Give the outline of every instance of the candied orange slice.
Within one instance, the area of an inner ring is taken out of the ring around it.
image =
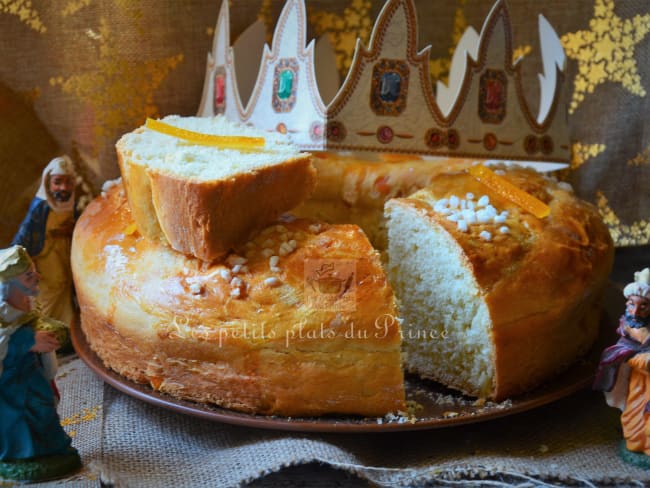
[[[233,149],[243,151],[249,151],[262,150],[265,145],[265,139],[261,137],[233,136],[223,136],[200,133],[176,127],[166,123],[153,119],[147,118],[146,123],[146,128],[187,141],[193,144],[209,146],[213,146],[225,149]]]
[[[522,190],[483,165],[474,165],[467,170],[471,175],[500,196],[511,201],[523,209],[541,219],[547,217],[550,213],[550,207],[532,195]]]
[[[126,235],[130,235],[134,234],[137,230],[136,224],[135,223],[131,223],[125,228],[124,233]]]

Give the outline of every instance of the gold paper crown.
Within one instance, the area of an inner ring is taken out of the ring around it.
[[[329,103],[325,105],[321,93],[332,92],[331,84],[317,77],[314,62],[314,40],[306,44],[306,10],[303,0],[287,0],[277,23],[271,48],[265,45],[256,80],[246,106],[242,102],[237,72],[250,71],[245,59],[235,59],[235,48],[229,45],[229,3],[224,0],[218,18],[212,50],[208,57],[203,95],[198,114],[202,116],[225,114],[228,118],[267,130],[287,133],[300,148],[307,150],[388,152],[490,159],[553,162],[569,162],[570,154],[564,104],[560,102],[565,56],[558,37],[544,16],[539,16],[540,41],[544,72],[540,76],[540,99],[538,116],[534,117],[525,98],[518,60],[513,62],[512,33],[506,0],[497,0],[479,34],[471,26],[463,35],[453,57],[448,86],[438,81],[435,96],[428,72],[430,47],[417,51],[417,17],[413,0],[388,0],[377,19],[367,48],[358,39],[349,73]],[[336,68],[320,69],[320,75]]]

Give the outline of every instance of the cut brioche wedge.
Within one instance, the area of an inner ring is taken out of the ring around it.
[[[418,207],[400,198],[388,202],[389,276],[401,304],[406,369],[474,396],[489,397],[494,388],[495,376],[494,363],[495,353],[492,341],[492,325],[487,305],[471,270],[471,265],[459,243],[444,228],[436,226],[419,211]]]
[[[541,218],[532,214],[526,206],[507,198],[466,171],[437,175],[429,186],[403,198],[389,200],[385,206],[388,234],[388,274],[399,302],[402,319],[404,361],[406,369],[472,396],[501,400],[526,391],[548,381],[589,350],[598,334],[601,297],[612,265],[613,245],[607,229],[593,206],[580,200],[564,185],[529,170],[517,169],[500,169],[502,181],[548,207],[548,214]]]
[[[310,195],[315,185],[315,173],[309,154],[301,153],[277,134],[265,134],[248,127],[233,123],[221,116],[208,118],[169,116],[156,124],[181,129],[166,133],[143,126],[124,136],[117,143],[117,154],[130,206],[139,232],[149,239],[167,244],[177,251],[194,256],[205,261],[213,261],[226,255],[229,250],[246,240],[254,232],[297,205]],[[242,147],[230,148],[196,142],[202,140],[219,139],[210,136],[236,137],[243,142]],[[188,133],[197,135],[195,139],[185,137]],[[247,137],[253,142],[250,147],[246,147]],[[260,137],[265,142],[259,146]]]

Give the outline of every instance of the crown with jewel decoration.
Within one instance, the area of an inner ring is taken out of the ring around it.
[[[513,60],[512,33],[506,0],[497,0],[484,23],[480,34],[470,27],[464,33],[453,55],[448,86],[438,80],[435,96],[428,71],[430,47],[417,51],[417,17],[413,0],[388,0],[374,24],[368,48],[358,39],[349,72],[340,87],[330,73],[335,71],[333,54],[327,55],[327,42],[306,41],[307,14],[303,0],[287,0],[276,26],[271,47],[265,44],[256,79],[245,57],[255,38],[263,39],[264,27],[255,24],[245,32],[234,46],[230,46],[228,1],[223,0],[217,23],[212,50],[208,55],[203,94],[198,116],[225,114],[228,118],[266,130],[286,133],[302,149],[314,151],[365,151],[541,162],[567,162],[570,158],[567,125],[561,95],[565,55],[557,35],[543,15],[539,16],[540,42],[544,74],[539,74],[540,94],[538,115],[533,115],[525,98],[519,62]],[[322,52],[320,66],[314,65],[315,50]],[[241,96],[249,87],[250,95],[245,105]],[[333,94],[327,104],[322,100],[326,94]]]

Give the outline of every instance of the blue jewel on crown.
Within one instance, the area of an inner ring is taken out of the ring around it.
[[[399,98],[401,86],[401,77],[399,73],[392,71],[383,73],[380,84],[380,97],[383,102],[394,102]]]

